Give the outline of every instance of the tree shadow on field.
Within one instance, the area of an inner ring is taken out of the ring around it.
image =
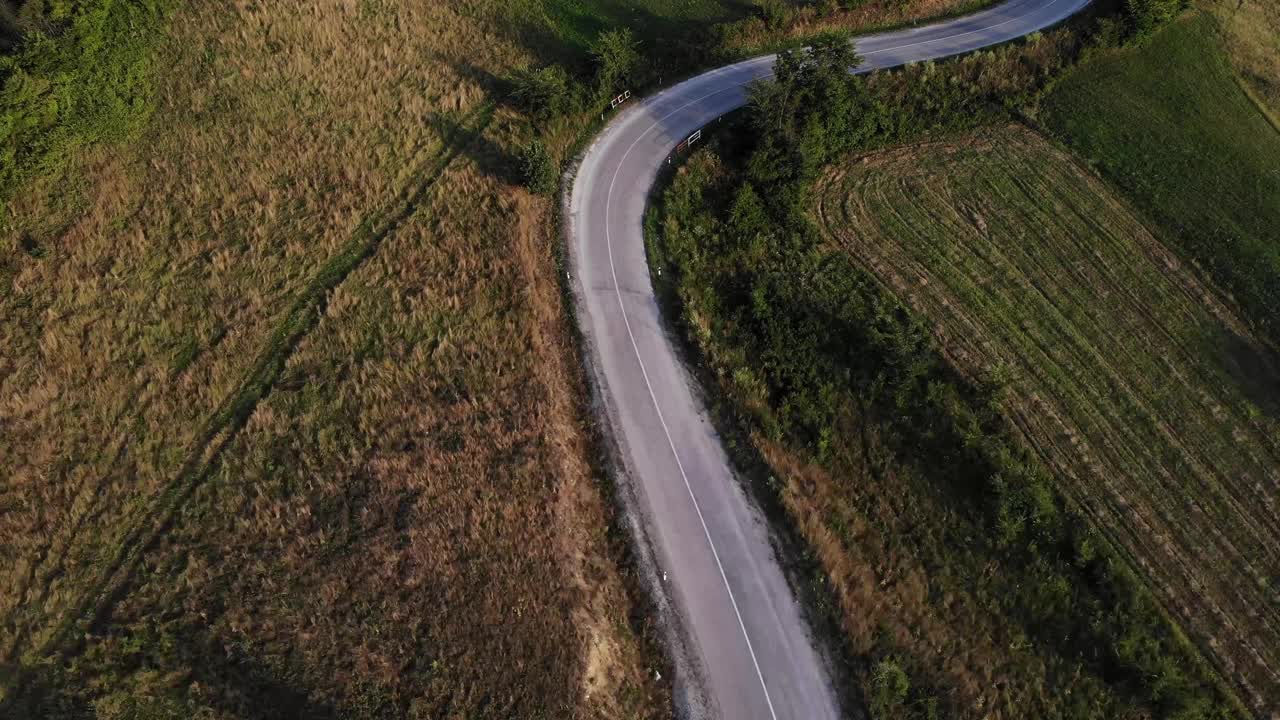
[[[497,105],[516,111],[521,110],[514,97],[514,84],[507,78],[496,75],[488,70],[467,62],[453,62],[448,65],[457,75],[479,86]],[[432,117],[431,121],[437,130],[448,129],[436,124],[436,117]],[[435,115],[445,118],[440,122],[444,123],[448,120],[442,112]]]
[[[437,59],[441,64],[446,64],[459,76],[474,83],[485,91],[489,96],[501,101],[511,95],[512,85],[507,79],[496,75],[488,70],[468,62],[450,62],[441,56]]]
[[[481,172],[507,184],[516,184],[520,182],[518,160],[515,156],[482,132],[477,133],[459,146],[462,155],[472,161]],[[451,144],[469,130],[463,120],[451,113],[433,113],[428,119],[428,123],[443,139],[446,144]]]
[[[256,658],[248,657],[238,650],[227,651],[220,642],[198,628],[189,636],[185,651],[190,654],[190,662],[193,669],[192,680],[199,683],[203,690],[204,699],[215,709],[235,717],[257,720],[330,720],[337,717],[337,712],[331,704],[314,700],[304,688],[295,686],[280,678]]]
[[[1250,402],[1257,406],[1262,413],[1273,420],[1280,420],[1280,353],[1268,346],[1262,345],[1240,336],[1230,329],[1223,328],[1220,332],[1216,345],[1223,369]]]
[[[36,672],[18,665],[0,665],[0,688],[6,689],[6,695],[0,701],[0,718],[46,718],[50,720],[69,720],[73,718],[95,718],[95,710],[87,700],[63,691],[57,684],[55,672]]]
[[[91,663],[79,671],[100,681],[107,680],[98,690],[90,689],[84,675],[69,676],[62,668],[38,667],[0,667],[0,686],[14,687],[0,702],[0,717],[66,720],[97,717],[95,705],[109,695],[126,694],[143,703],[130,709],[145,716],[148,704],[171,711],[183,709],[197,715],[199,710],[213,710],[217,715],[254,720],[332,720],[339,715],[331,703],[314,700],[304,688],[294,686],[257,660],[213,637],[206,629],[188,624],[176,633],[144,638],[140,651],[108,660],[106,665],[95,667]],[[120,686],[120,679],[138,672],[177,672],[180,680],[140,692]],[[15,687],[8,681],[19,680]]]

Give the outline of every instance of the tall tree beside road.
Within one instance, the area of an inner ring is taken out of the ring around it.
[[[861,62],[847,34],[833,33],[818,37],[808,49],[783,51],[777,58],[774,81],[756,84],[751,91],[752,119],[759,138],[759,145],[750,162],[751,179],[760,187],[773,187],[782,183],[814,177],[819,168],[836,155],[854,146],[876,127],[876,113],[867,112],[870,101],[861,77],[850,75],[848,70]]]
[[[592,54],[596,64],[597,80],[602,91],[612,93],[635,81],[640,62],[639,45],[630,30],[625,29],[606,31],[599,36],[592,48]]]

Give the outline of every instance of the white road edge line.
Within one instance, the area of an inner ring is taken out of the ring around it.
[[[766,683],[739,608],[708,527],[677,451],[661,410],[639,351],[638,345],[631,327],[617,279],[611,242],[610,219],[614,186],[619,173],[626,160],[641,140],[663,121],[688,107],[717,94],[744,86],[763,78],[772,77],[774,73],[770,72],[748,82],[740,83],[706,94],[679,107],[655,121],[639,135],[627,149],[614,172],[606,195],[605,218],[606,243],[611,273],[620,313],[653,406],[712,553],[744,639],[772,719],[777,720],[777,715],[773,706]],[[956,34],[873,51],[865,54],[870,55],[949,40],[988,31],[1016,21],[1022,17],[1014,17],[990,26]],[[1052,0],[1047,5],[1039,6],[1037,10],[1052,7],[1059,0]]]
[[[622,318],[653,405],[703,530],[738,622],[768,707],[772,719],[777,718],[761,669],[739,609],[708,527],[681,461],[658,403],[631,328],[617,280],[612,250],[609,221],[612,193],[619,172],[627,157],[639,141],[646,136],[653,125],[634,141],[622,158],[611,180],[606,198],[605,219],[606,238],[611,272]]]
[[[1017,16],[996,24],[948,36],[926,40],[868,52],[864,56],[897,50],[949,40],[989,31],[1020,20],[1026,16]],[[1052,0],[1048,3],[1037,7],[1036,10],[1041,10],[1049,8],[1056,4],[1058,0]]]

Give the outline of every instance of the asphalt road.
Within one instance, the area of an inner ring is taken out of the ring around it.
[[[748,83],[771,74],[773,55],[722,67],[683,82],[622,110],[585,153],[572,187],[568,226],[572,283],[598,400],[618,449],[626,487],[643,530],[642,541],[664,578],[663,589],[688,656],[676,689],[692,712],[730,720],[823,720],[841,716],[826,669],[776,557],[763,518],[737,482],[716,432],[665,328],[651,284],[643,242],[642,217],[657,174],[677,144],[722,115],[746,104]],[[862,37],[855,43],[864,60],[859,72],[953,55],[1010,40],[1057,23],[1086,5],[1089,0],[1013,0],[974,15],[904,31]]]

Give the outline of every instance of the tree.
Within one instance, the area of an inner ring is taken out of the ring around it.
[[[893,718],[900,718],[906,715],[906,706],[910,691],[910,683],[906,674],[894,659],[886,658],[875,665],[872,675],[872,686],[869,700],[873,717],[879,720],[887,720]]]
[[[605,91],[612,92],[619,90],[624,85],[634,82],[640,59],[638,44],[628,28],[603,32],[597,39],[592,48],[592,54],[597,67],[596,75],[600,88]]]
[[[832,33],[818,37],[808,49],[783,51],[774,65],[774,81],[754,84],[751,93],[752,120],[759,137],[759,145],[748,163],[752,181],[759,187],[776,187],[787,182],[812,177],[821,165],[866,137],[877,125],[879,114],[871,102],[861,79],[849,73],[860,61],[846,33]]]
[[[1174,18],[1182,7],[1182,0],[1125,0],[1125,13],[1129,20],[1131,33],[1135,36],[1141,38],[1150,34],[1160,27]]]
[[[514,72],[509,79],[513,89],[512,95],[521,109],[540,120],[547,120],[560,115],[567,111],[571,104],[570,81],[566,72],[560,66],[552,65],[540,69],[522,68]]]
[[[541,141],[535,139],[522,148],[520,154],[520,168],[522,181],[527,188],[535,193],[547,195],[554,192],[558,184],[558,167],[548,151]]]

